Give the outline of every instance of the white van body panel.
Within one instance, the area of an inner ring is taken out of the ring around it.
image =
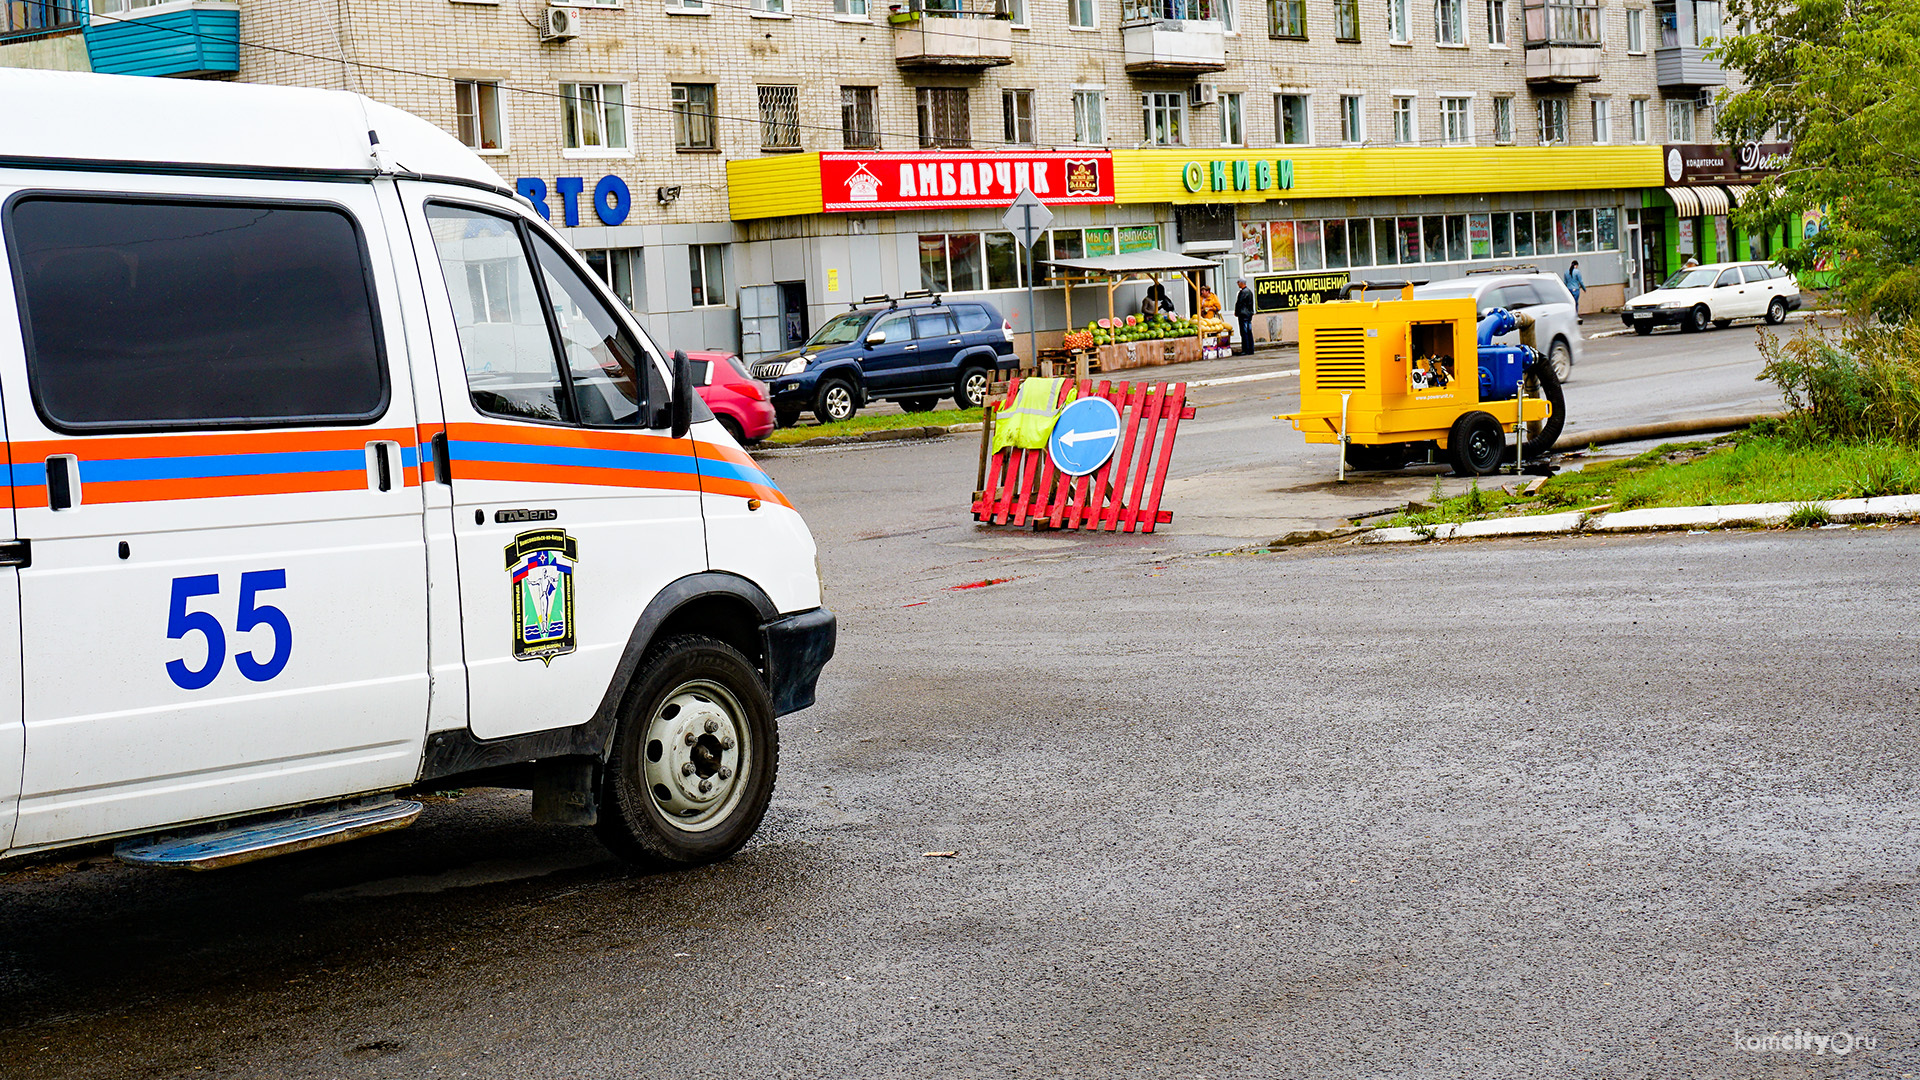
[[[755,461],[738,446],[716,420],[693,425],[703,466],[702,505],[707,527],[708,558],[712,569],[736,574],[758,583],[781,612],[803,611],[821,605],[821,585],[817,575],[816,544],[804,520]],[[754,510],[748,507],[753,500],[760,504]]]

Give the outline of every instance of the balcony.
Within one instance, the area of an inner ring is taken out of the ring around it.
[[[1125,69],[1132,74],[1180,76],[1225,70],[1225,26],[1217,19],[1210,0],[1122,0],[1122,29]]]
[[[239,4],[233,0],[177,0],[143,4],[121,0],[104,0],[96,5],[85,38],[93,72],[150,76],[200,76],[238,72]]]
[[[1655,49],[1657,84],[1662,91],[1682,91],[1726,85],[1725,73],[1718,63],[1708,57],[1708,48],[1676,45]]]
[[[1013,63],[1010,15],[1001,0],[911,0],[888,17],[894,29],[896,66],[905,70],[928,70],[981,69]]]
[[[1601,71],[1600,9],[1596,0],[1526,0],[1523,6],[1525,21],[1526,80],[1533,85],[1545,88],[1569,88],[1580,83],[1598,81]]]
[[[1708,56],[1712,43],[1722,34],[1723,24],[1720,5],[1712,0],[1692,0],[1684,4],[1671,0],[1655,0],[1653,11],[1660,39],[1654,51],[1657,83],[1662,92],[1682,92],[1726,85],[1724,70]]]

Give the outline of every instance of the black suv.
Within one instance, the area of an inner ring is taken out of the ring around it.
[[[778,424],[791,427],[803,409],[810,409],[821,422],[846,420],[868,401],[893,400],[910,412],[931,410],[942,397],[952,396],[962,409],[982,406],[994,371],[1016,368],[1011,325],[989,304],[978,301],[941,302],[936,298],[930,301],[858,307],[827,322],[805,345],[758,361],[753,367],[754,377],[768,383]]]

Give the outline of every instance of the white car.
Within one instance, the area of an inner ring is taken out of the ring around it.
[[[1496,308],[1526,312],[1534,318],[1537,345],[1548,357],[1560,382],[1567,382],[1583,347],[1574,297],[1556,275],[1545,273],[1482,273],[1463,278],[1431,282],[1415,288],[1415,299],[1458,297],[1473,297],[1479,318]],[[1515,332],[1494,339],[1496,344],[1519,344],[1519,334]]]
[[[1703,331],[1709,324],[1723,328],[1736,318],[1762,318],[1769,324],[1783,324],[1788,313],[1803,306],[1799,288],[1792,275],[1776,264],[1757,262],[1708,263],[1683,270],[1669,278],[1661,287],[1631,300],[1622,308],[1622,321],[1644,337],[1659,325],[1678,325],[1685,331]]]

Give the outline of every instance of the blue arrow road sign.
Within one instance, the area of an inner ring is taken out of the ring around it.
[[[1120,415],[1118,409],[1105,397],[1089,397],[1074,401],[1064,408],[1054,424],[1048,443],[1050,460],[1060,472],[1072,476],[1083,476],[1095,471],[1112,456],[1120,436]]]

